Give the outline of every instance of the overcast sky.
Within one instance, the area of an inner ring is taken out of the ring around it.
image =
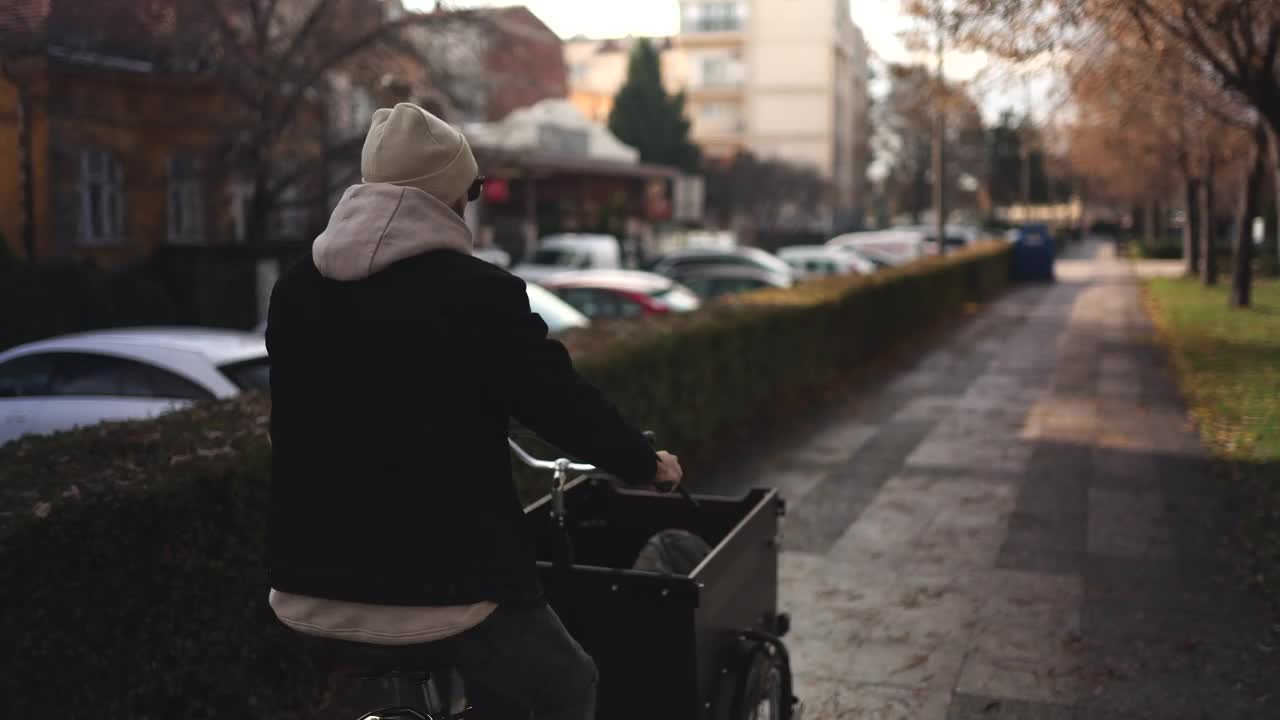
[[[620,37],[628,35],[673,35],[679,30],[678,0],[524,0],[525,4],[562,38],[584,35],[590,37]],[[910,27],[911,21],[901,14],[900,0],[857,0],[851,3],[851,13],[875,54],[887,62],[907,62],[927,59],[915,56],[903,46],[900,33]],[[1013,106],[1020,109],[1025,105],[1019,82],[1010,79],[1008,71],[991,69],[986,58],[980,55],[948,53],[946,63],[948,76],[959,80],[974,80],[974,92],[990,120],[1005,107]],[[451,0],[446,3],[452,7],[500,6],[519,4],[518,0]],[[417,9],[431,9],[437,0],[405,0],[406,6]],[[1033,85],[1033,97],[1042,99],[1048,83],[1042,80]]]

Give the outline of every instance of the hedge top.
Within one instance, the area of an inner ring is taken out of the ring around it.
[[[155,420],[106,423],[50,436],[23,438],[0,448],[0,550],[7,535],[18,525],[55,516],[60,507],[90,493],[110,492],[124,497],[172,485],[215,469],[267,443],[270,403],[265,396],[251,394],[230,402],[206,403]],[[623,323],[605,323],[569,333],[564,341],[580,364],[590,367],[608,366],[614,358],[629,355],[648,345],[677,343],[710,327],[744,321],[764,313],[790,312],[848,298],[872,289],[931,274],[940,268],[998,256],[1008,251],[1006,243],[991,241],[939,258],[928,258],[908,266],[889,269],[871,276],[828,278],[784,290],[766,290],[735,296],[694,313],[643,318]]]

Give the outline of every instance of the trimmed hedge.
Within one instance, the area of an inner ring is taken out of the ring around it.
[[[112,718],[315,718],[327,702],[331,670],[300,653],[298,639],[276,622],[265,602],[264,541],[269,469],[268,400],[253,395],[229,402],[205,404],[158,420],[103,425],[49,437],[23,440],[0,449],[0,655],[0,691],[8,717],[34,716],[52,704],[81,714]],[[996,243],[863,279],[838,279],[744,296],[687,316],[601,326],[567,338],[581,368],[639,422],[655,429],[692,464],[709,461],[740,438],[737,433],[793,396],[818,394],[865,359],[974,303],[994,297],[1008,281],[1008,247]]]
[[[1007,284],[1008,246],[1000,242],[943,258],[932,258],[864,278],[834,278],[783,290],[764,291],[741,296],[691,315],[595,328],[566,339],[581,370],[627,413],[657,432],[663,444],[677,449],[691,464],[708,463],[726,446],[742,439],[738,432],[783,399],[821,392],[862,361],[963,308],[966,303],[988,300]]]

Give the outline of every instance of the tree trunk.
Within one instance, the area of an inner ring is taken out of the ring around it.
[[[270,232],[270,222],[272,210],[268,195],[268,187],[269,180],[266,169],[260,156],[255,156],[253,172],[253,188],[248,216],[246,220],[246,243],[252,247],[264,247],[267,243]]]
[[[1157,210],[1155,201],[1151,200],[1146,200],[1143,205],[1143,244],[1146,250],[1150,250],[1155,247],[1156,231],[1155,227],[1156,223]]]
[[[1270,251],[1276,253],[1277,265],[1277,272],[1280,273],[1280,130],[1274,127],[1268,126],[1269,133],[1268,137],[1269,143],[1273,199],[1274,203],[1267,240],[1270,244]]]
[[[1167,241],[1167,209],[1166,200],[1162,199],[1154,200],[1154,225],[1155,241],[1152,247],[1157,248],[1163,247]]]
[[[1253,220],[1258,213],[1259,198],[1266,169],[1266,135],[1260,123],[1255,133],[1255,145],[1252,163],[1245,173],[1241,196],[1239,200],[1232,263],[1232,282],[1229,304],[1233,307],[1249,307],[1251,299],[1253,245]]]
[[[1200,232],[1201,252],[1201,277],[1204,285],[1209,286],[1216,285],[1218,275],[1215,237],[1216,237],[1214,198],[1214,181],[1215,163],[1211,154],[1206,163],[1206,171],[1200,186],[1199,199],[1201,228]]]
[[[1183,255],[1185,272],[1188,276],[1194,277],[1199,271],[1200,261],[1200,250],[1199,243],[1200,221],[1199,192],[1200,180],[1195,177],[1186,177],[1184,183]]]

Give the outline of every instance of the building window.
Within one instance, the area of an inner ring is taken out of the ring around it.
[[[79,185],[80,206],[79,239],[83,245],[113,245],[123,241],[123,219],[124,209],[123,172],[119,159],[109,151],[97,148],[85,148],[80,152]]]
[[[276,195],[274,202],[269,201],[267,236],[273,239],[298,239],[306,232],[309,215],[297,185],[289,185]],[[243,244],[249,241],[249,227],[252,216],[254,185],[252,178],[240,177],[229,183],[228,195],[234,243]],[[261,241],[269,238],[256,238]]]
[[[586,62],[574,62],[569,67],[569,77],[570,83],[576,85],[585,81],[590,69]]]
[[[169,158],[167,170],[168,178],[167,207],[167,235],[169,242],[181,244],[201,244],[205,243],[203,166],[200,159],[185,155],[174,155]]]
[[[351,131],[353,135],[366,133],[371,125],[372,116],[375,110],[374,100],[371,93],[364,87],[356,87],[351,92],[350,100],[351,106],[350,112],[351,124]]]
[[[275,212],[275,229],[277,237],[288,239],[296,239],[301,237],[306,230],[307,220],[307,212],[297,185],[291,184],[283,189],[278,196]]]
[[[704,102],[699,106],[698,115],[700,124],[704,130],[724,132],[740,132],[742,128],[742,121],[740,109],[736,103],[726,102]]]
[[[728,54],[718,53],[702,56],[698,64],[699,74],[699,84],[703,87],[726,87],[735,85],[739,83],[740,67],[736,58]]]
[[[243,244],[247,242],[249,220],[252,207],[254,184],[251,179],[240,177],[232,180],[228,187],[228,196],[234,243]]]
[[[685,4],[682,28],[684,32],[731,32],[741,30],[746,10],[741,3],[735,2],[706,2]]]

